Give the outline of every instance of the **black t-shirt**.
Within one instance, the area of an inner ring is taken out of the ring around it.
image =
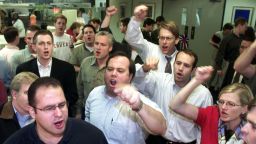
[[[102,131],[101,131],[97,128],[89,123],[86,122],[78,119],[70,118],[69,118],[67,122],[66,128],[64,132],[64,135],[59,144],[106,144],[108,143]],[[6,140],[4,144],[45,144],[39,138],[35,129],[36,125],[37,124],[33,123],[23,128],[18,131],[13,135]]]

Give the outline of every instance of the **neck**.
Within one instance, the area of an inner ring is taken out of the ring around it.
[[[17,45],[14,43],[10,43],[6,44],[7,46],[7,47],[11,48],[15,47],[16,49]]]
[[[113,91],[109,90],[108,89],[106,86],[106,90],[107,92],[106,93],[111,97],[116,97],[116,95]]]
[[[44,60],[39,58],[38,60],[41,65],[46,66],[50,63],[50,59]]]
[[[179,82],[175,81],[175,84],[179,86],[181,88],[182,88],[190,81],[188,80],[184,82]]]
[[[240,35],[240,34],[237,28],[234,28],[233,31],[234,34],[239,37]]]
[[[59,36],[63,36],[65,34],[61,32],[55,32],[55,35],[61,37]]]
[[[88,47],[93,47],[94,44],[92,43],[85,43],[85,46]]]
[[[109,56],[106,57],[101,59],[96,59],[98,66],[100,69],[106,66],[106,62]]]
[[[30,114],[29,113],[29,112],[21,108],[17,105],[15,101],[12,101],[12,104],[13,106],[19,114],[23,115],[22,116]]]
[[[169,56],[171,56],[175,51],[175,46],[166,54]]]
[[[236,119],[226,123],[224,124],[226,125],[228,130],[233,130],[234,131],[237,127],[237,125],[238,127],[241,121],[241,119],[239,118],[237,119]]]
[[[61,134],[58,135],[50,134],[43,129],[39,126],[38,125],[37,123],[36,126],[36,130],[39,137],[41,141],[45,142],[43,143],[51,144],[55,144],[60,143],[58,142],[62,139],[63,135]]]

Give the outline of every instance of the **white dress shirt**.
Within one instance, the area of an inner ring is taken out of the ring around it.
[[[148,41],[145,39],[144,38],[140,28],[140,22],[135,21],[133,17],[132,17],[128,25],[127,31],[126,32],[125,39],[129,44],[130,45],[134,47],[139,55],[140,55],[141,59],[145,62],[146,58],[149,57],[154,57],[159,58],[158,68],[157,71],[160,72],[164,72],[165,70],[166,65],[167,61],[165,57],[166,55],[163,54],[159,45],[157,45]],[[172,68],[173,70],[173,65],[176,55],[178,51],[176,49],[175,52],[171,55],[172,59],[171,62]]]
[[[136,64],[137,71],[133,82],[140,92],[147,96],[153,101],[157,103],[162,110],[167,120],[167,130],[164,136],[166,139],[177,142],[182,142],[187,143],[195,140],[200,141],[200,131],[196,124],[182,116],[177,114],[172,111],[170,113],[169,106],[170,102],[174,97],[181,89],[177,84],[176,86],[173,75],[167,73],[163,73],[152,71],[148,73],[144,73],[143,69]],[[212,100],[212,96],[210,92],[207,88],[200,84],[190,95],[187,102],[194,105],[198,107],[206,107],[213,104]]]
[[[40,76],[41,77],[49,77],[51,73],[52,62],[52,58],[50,61],[48,64],[49,65],[43,66],[38,60],[37,58],[37,63]]]

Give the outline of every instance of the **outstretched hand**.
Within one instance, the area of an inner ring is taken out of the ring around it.
[[[201,66],[203,67],[199,67],[196,69],[195,76],[194,78],[201,83],[202,83],[209,79],[211,75],[211,74],[213,71],[213,67],[211,66]]]
[[[129,85],[119,85],[114,91],[120,99],[130,105],[131,108],[134,109],[138,108],[141,102],[140,98],[140,94],[139,93],[133,86]]]
[[[135,7],[134,11],[134,15],[136,19],[136,20],[141,21],[143,21],[147,15],[148,11],[148,7],[145,5],[140,5],[136,7]]]
[[[106,15],[111,16],[115,15],[117,13],[118,9],[114,6],[109,6],[106,10]]]
[[[149,57],[145,60],[147,61],[143,64],[143,71],[146,72],[150,71],[151,70],[156,70],[159,62],[159,59],[155,57]]]

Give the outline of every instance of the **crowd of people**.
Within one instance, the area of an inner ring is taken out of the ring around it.
[[[247,21],[243,18],[238,18],[233,25],[229,23],[224,25],[223,31],[216,32],[210,39],[209,49],[213,46],[216,50],[216,57],[212,66],[204,66],[196,67],[199,60],[197,54],[190,49],[178,49],[180,32],[178,27],[173,20],[168,22],[161,16],[157,17],[156,21],[147,17],[148,8],[144,5],[134,7],[134,12],[132,18],[121,18],[120,23],[120,32],[125,35],[123,40],[119,42],[114,39],[110,26],[111,18],[119,12],[115,6],[106,7],[106,14],[102,22],[98,19],[83,19],[81,10],[78,11],[78,19],[66,30],[67,19],[64,15],[57,15],[54,21],[55,31],[51,32],[36,25],[31,25],[26,28],[26,32],[20,31],[16,26],[21,24],[20,20],[16,14],[16,24],[5,29],[3,33],[8,44],[0,52],[0,143],[9,144],[24,143],[55,144],[59,143],[122,144],[256,144],[256,100],[254,96],[256,92],[256,69],[255,65],[256,47],[255,32],[253,28],[248,26]],[[21,40],[26,44],[25,48],[19,45]]]

